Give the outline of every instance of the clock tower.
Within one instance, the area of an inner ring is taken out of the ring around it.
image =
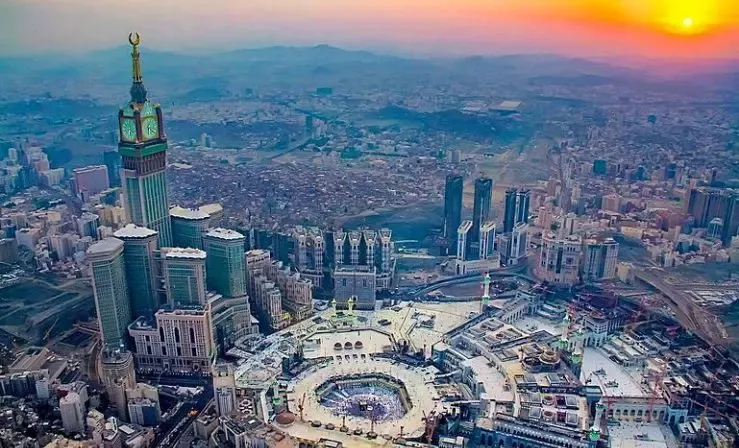
[[[167,161],[166,157],[167,141],[164,130],[161,106],[151,102],[147,99],[147,91],[143,84],[139,49],[140,37],[136,32],[128,35],[132,49],[132,69],[133,81],[130,91],[130,101],[119,111],[118,118],[120,137],[118,148],[122,158],[121,180],[123,191],[124,205],[129,222],[158,231],[159,247],[168,247],[172,245],[172,236],[169,212],[166,172]]]

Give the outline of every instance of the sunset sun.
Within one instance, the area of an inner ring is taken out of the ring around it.
[[[683,28],[688,29],[692,28],[694,23],[692,18],[690,17],[686,17],[682,20],[682,24]]]

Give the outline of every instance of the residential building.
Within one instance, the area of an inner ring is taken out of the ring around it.
[[[589,238],[584,240],[583,245],[582,274],[583,281],[597,281],[613,279],[616,277],[617,260],[619,245],[613,238]]]
[[[68,433],[80,433],[85,431],[85,417],[86,415],[85,404],[80,395],[75,392],[70,392],[60,399],[59,404],[63,428]]]
[[[177,206],[171,208],[169,212],[171,221],[173,236],[173,246],[178,247],[203,249],[202,238],[203,234],[210,228],[219,226],[222,218],[223,210],[221,204],[209,204],[193,209],[185,208]]]
[[[162,415],[160,405],[158,389],[154,386],[143,383],[137,383],[134,388],[126,390],[127,403],[129,418],[130,422],[138,425],[154,427],[160,423]]]

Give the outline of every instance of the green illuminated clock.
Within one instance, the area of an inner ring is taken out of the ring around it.
[[[144,137],[148,140],[152,139],[158,136],[159,132],[158,123],[156,118],[152,117],[149,117],[144,120],[142,124],[142,128],[144,135]]]
[[[135,141],[137,136],[136,125],[133,119],[124,119],[121,126],[122,134],[122,139],[126,141]]]

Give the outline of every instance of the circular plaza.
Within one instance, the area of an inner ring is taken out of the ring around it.
[[[398,437],[402,431],[405,436],[420,436],[424,429],[423,416],[436,408],[438,401],[435,389],[431,385],[435,376],[421,367],[413,367],[394,361],[381,358],[367,357],[363,359],[333,359],[326,363],[312,368],[293,380],[288,397],[290,411],[297,415],[301,413],[300,407],[302,402],[303,423],[355,434],[366,434],[373,432],[380,436]]]

